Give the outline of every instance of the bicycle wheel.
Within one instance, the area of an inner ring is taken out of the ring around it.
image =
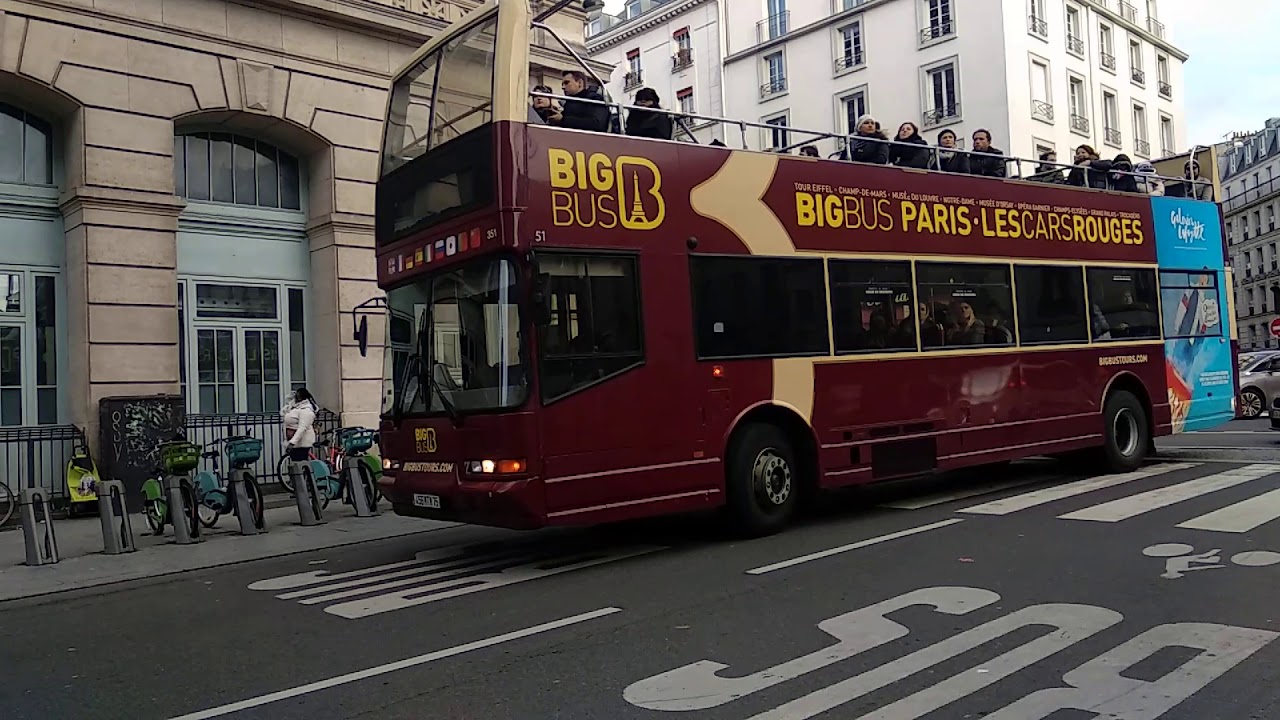
[[[206,528],[211,529],[216,526],[220,518],[222,511],[207,503],[206,500],[212,503],[227,503],[226,494],[219,490],[215,490],[208,493],[196,503],[196,512],[199,522]]]
[[[164,501],[158,499],[147,501],[144,507],[144,517],[153,535],[158,536],[163,534],[166,523],[165,519],[168,511]]]
[[[369,509],[376,510],[378,502],[380,498],[380,492],[370,469],[363,461],[356,461],[356,472],[360,479],[366,498]]]
[[[259,485],[254,477],[251,473],[247,473],[244,477],[245,489],[250,506],[253,523],[259,529],[264,528],[264,501],[262,492]]]
[[[16,509],[16,500],[10,488],[4,483],[0,481],[0,526],[5,525],[13,515]]]
[[[187,480],[183,480],[180,489],[183,499],[183,503],[188,509],[187,515],[184,519],[187,524],[188,533],[192,538],[199,537],[199,527],[201,523],[199,516],[198,505],[195,499],[195,493],[191,485]],[[179,521],[176,517],[171,519],[175,524]]]
[[[279,482],[289,495],[295,494],[295,488],[293,479],[289,472],[289,460],[287,452],[281,456],[276,469]]]

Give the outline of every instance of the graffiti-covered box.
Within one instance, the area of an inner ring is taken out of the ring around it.
[[[123,481],[130,511],[141,510],[141,486],[156,470],[159,465],[158,445],[171,439],[184,428],[185,420],[185,402],[181,395],[153,395],[149,396],[106,397],[100,401],[99,471],[104,479]]]

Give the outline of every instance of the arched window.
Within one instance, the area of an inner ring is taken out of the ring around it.
[[[295,157],[269,144],[246,137],[222,133],[194,133],[175,137],[174,153],[176,194],[194,200],[293,210],[301,210],[299,162]]]
[[[48,123],[16,107],[0,103],[0,183],[16,183],[34,185],[53,185],[53,163],[51,127]]]

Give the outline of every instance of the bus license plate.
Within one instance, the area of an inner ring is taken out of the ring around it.
[[[423,508],[436,509],[441,509],[441,499],[438,495],[424,494],[414,494],[413,499],[414,506]]]

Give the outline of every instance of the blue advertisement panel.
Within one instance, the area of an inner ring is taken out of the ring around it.
[[[1157,257],[1159,268],[1168,396],[1172,412],[1174,433],[1208,429],[1230,421],[1234,416],[1233,404],[1237,385],[1228,326],[1232,319],[1225,316],[1228,288],[1224,272],[1225,264],[1218,207],[1215,203],[1178,198],[1152,197]]]

